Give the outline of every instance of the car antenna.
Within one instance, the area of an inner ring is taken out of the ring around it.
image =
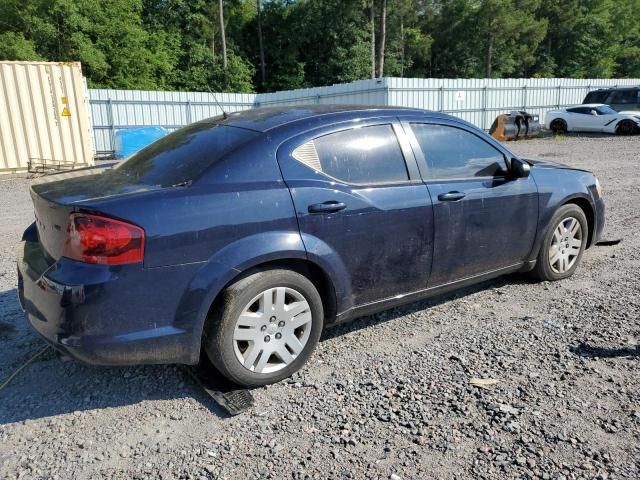
[[[221,110],[222,111],[223,119],[227,119],[228,117],[228,115],[221,103],[218,100],[215,94],[211,89],[209,85],[207,85],[207,88],[209,92],[213,97],[216,104]]]

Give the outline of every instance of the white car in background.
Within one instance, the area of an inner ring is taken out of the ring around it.
[[[627,111],[617,112],[609,106],[604,104],[582,104],[551,111],[546,114],[545,121],[546,128],[556,133],[577,132],[593,132],[612,133],[626,135],[640,132],[640,111]]]

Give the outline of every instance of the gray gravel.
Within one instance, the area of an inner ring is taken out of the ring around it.
[[[228,419],[179,366],[166,366],[103,369],[63,360],[51,351],[26,369],[0,395],[0,478],[198,478],[319,478],[447,478],[640,479],[640,287],[640,189],[636,178],[640,165],[640,138],[569,137],[557,140],[549,138],[511,144],[515,151],[594,170],[604,187],[608,208],[606,238],[624,237],[621,245],[590,249],[574,277],[560,283],[534,283],[521,276],[510,276],[442,297],[396,309],[329,330],[309,366],[292,380],[254,391],[256,406],[246,414]],[[32,218],[26,179],[0,176],[0,382],[43,345],[28,328],[15,299],[14,247]],[[484,389],[468,384],[472,377],[496,379],[500,382]]]

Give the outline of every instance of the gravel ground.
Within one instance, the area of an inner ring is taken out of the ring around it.
[[[569,137],[561,139],[548,138],[510,144],[517,152],[591,169],[601,178],[608,209],[605,238],[624,238],[618,246],[591,248],[573,278],[558,283],[534,283],[521,276],[509,276],[451,294],[365,318],[327,331],[308,368],[291,380],[254,391],[256,406],[247,413],[229,419],[180,367],[95,368],[64,360],[51,350],[20,373],[0,394],[0,478],[198,478],[315,478],[446,478],[640,479],[640,279],[640,189],[636,180],[640,162],[640,138]],[[0,176],[0,380],[5,378],[44,345],[28,327],[16,301],[15,246],[32,217],[26,179]],[[499,383],[482,390],[469,384],[471,377],[498,379]]]

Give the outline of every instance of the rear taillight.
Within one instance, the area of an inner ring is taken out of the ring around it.
[[[69,221],[64,249],[64,256],[69,258],[87,263],[113,265],[142,262],[144,257],[144,230],[137,226],[124,222],[100,216],[87,214],[71,214]]]

